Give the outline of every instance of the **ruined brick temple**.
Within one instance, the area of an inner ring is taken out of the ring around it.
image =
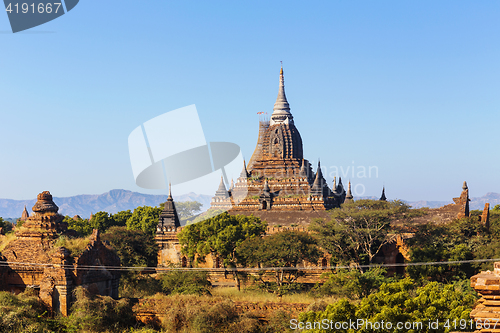
[[[73,255],[64,247],[57,246],[57,238],[67,234],[67,224],[63,222],[64,217],[58,213],[58,207],[53,201],[51,195],[47,190],[37,195],[37,201],[33,207],[33,216],[25,216],[25,221],[21,227],[16,229],[15,238],[7,244],[0,254],[0,289],[13,292],[21,292],[28,288],[32,288],[37,291],[42,302],[54,312],[58,312],[67,316],[72,300],[74,287],[83,286],[92,294],[104,295],[117,298],[120,273],[116,270],[109,270],[105,267],[120,266],[120,261],[117,255],[107,246],[101,242],[98,231],[94,230],[89,238],[88,243],[81,253]]]

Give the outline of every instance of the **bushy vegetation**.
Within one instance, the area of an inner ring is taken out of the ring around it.
[[[325,273],[322,277],[329,277],[324,283],[317,283],[311,292],[314,295],[318,297],[331,296],[336,296],[340,298],[359,299],[366,297],[379,289],[381,285],[395,280],[394,278],[386,277],[386,270],[378,267],[363,272],[358,269],[350,269],[352,270],[342,269],[332,273]]]
[[[29,289],[23,293],[16,296],[8,292],[2,291],[0,293],[0,332],[22,333],[27,332],[49,332],[58,326],[50,320],[47,312],[40,302],[37,296],[32,289]]]
[[[242,314],[238,312],[235,303],[228,299],[217,297],[198,296],[178,295],[170,296],[156,295],[150,302],[146,302],[143,306],[150,310],[161,312],[164,318],[162,322],[156,323],[155,328],[164,332],[195,333],[210,333],[214,332],[227,333],[232,333],[236,332],[245,333],[272,333],[291,332],[289,325],[290,318],[286,313],[278,312],[270,316],[267,323],[260,321],[256,313],[247,312]]]
[[[56,241],[53,246],[54,246],[54,248],[60,247],[64,247],[69,251],[71,255],[75,257],[78,256],[83,253],[85,249],[89,243],[89,237],[75,238],[68,237],[64,235],[61,235]]]
[[[60,318],[60,321],[64,326],[66,332],[122,332],[128,329],[128,327],[133,327],[136,323],[132,309],[132,305],[129,300],[124,298],[119,300],[115,300],[107,296],[96,296],[90,297],[84,288],[78,287],[75,291],[76,300],[72,306],[71,310],[71,314],[67,317]]]
[[[232,274],[238,287],[245,281],[244,289],[223,293],[211,286],[209,275],[204,271],[173,269],[157,275],[143,268],[156,266],[158,249],[153,235],[161,208],[144,207],[112,214],[97,212],[91,221],[66,219],[72,229],[83,235],[88,235],[94,227],[102,231],[101,239],[112,246],[120,258],[122,266],[138,268],[124,273],[120,281],[120,300],[97,296],[92,298],[81,288],[77,289],[70,317],[51,317],[31,290],[17,296],[0,292],[0,332],[265,332],[291,332],[289,314],[282,312],[267,313],[265,322],[258,313],[237,311],[236,301],[310,302],[308,310],[300,315],[299,321],[317,322],[324,319],[339,322],[360,318],[373,322],[418,322],[469,319],[471,309],[478,296],[469,286],[469,277],[482,269],[491,269],[491,263],[468,263],[406,267],[406,278],[388,275],[385,269],[378,267],[367,269],[363,264],[373,264],[392,232],[413,232],[416,236],[406,241],[412,262],[452,261],[500,257],[500,205],[491,211],[489,230],[478,219],[480,211],[473,211],[470,218],[459,219],[445,225],[427,224],[413,225],[410,218],[423,214],[423,210],[412,210],[402,202],[360,200],[333,211],[328,221],[314,221],[308,233],[287,231],[263,237],[267,225],[256,217],[236,216],[223,213],[184,228],[178,236],[184,253],[195,266],[210,257],[220,263],[226,274]],[[305,263],[318,263],[322,249],[331,254],[333,267],[348,264],[351,269],[333,269],[322,276],[325,280],[312,288],[299,280],[303,273],[298,268]],[[143,305],[162,314],[163,322],[151,322],[148,327],[135,321],[131,299],[144,298],[151,300]],[[65,246],[74,255],[80,254],[89,239],[60,237],[55,246]],[[248,274],[236,271],[237,267],[279,267],[271,271]],[[198,210],[198,205],[185,208],[187,216]],[[433,332],[449,332],[443,326]],[[303,332],[324,332],[320,328]],[[430,332],[425,326],[418,332]],[[358,332],[374,332],[363,328]],[[348,330],[334,329],[340,333]]]
[[[468,320],[472,306],[477,298],[477,294],[468,285],[468,281],[458,282],[451,284],[443,284],[436,282],[432,282],[421,287],[408,277],[395,282],[382,284],[378,292],[373,293],[363,298],[358,302],[354,302],[344,299],[330,305],[323,311],[310,311],[300,315],[299,321],[306,322],[320,322],[325,319],[335,322],[348,322],[356,318],[361,318],[368,322],[377,322],[394,323],[394,328],[381,330],[386,332],[450,332],[450,327],[446,328],[442,325],[449,319],[450,321],[463,319]],[[396,329],[396,322],[407,323],[424,323],[421,329]],[[332,331],[320,328],[305,329],[304,332],[318,333]],[[428,323],[437,320],[442,324],[435,330],[429,328]],[[355,331],[360,332],[373,332],[378,331],[362,326]],[[335,329],[336,332],[352,332],[347,329]]]
[[[208,279],[208,273],[205,271],[194,271],[174,270],[160,275],[160,278],[162,286],[162,291],[167,294],[180,294],[203,295],[211,295],[210,290],[211,284]]]
[[[491,224],[489,232],[478,219],[473,217],[458,219],[446,225],[425,224],[414,226],[415,236],[408,240],[412,262],[436,262],[500,258],[500,243],[497,238],[500,234],[500,219],[495,218],[496,214],[492,214]],[[417,281],[436,281],[445,283],[463,279],[467,279],[481,270],[492,269],[493,262],[463,263],[444,265],[410,266],[406,270],[410,277]]]

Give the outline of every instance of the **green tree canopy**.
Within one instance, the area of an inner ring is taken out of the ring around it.
[[[145,267],[143,266],[154,267],[157,265],[157,259],[158,247],[152,235],[141,230],[128,230],[124,227],[119,227],[115,226],[108,229],[101,237],[102,240],[109,242],[120,258],[121,265],[127,267]]]
[[[93,229],[97,229],[102,232],[104,232],[109,228],[114,225],[114,221],[112,217],[109,213],[102,211],[98,211],[100,212],[95,213],[92,218],[89,222]]]
[[[223,262],[224,267],[236,267],[238,262],[236,254],[236,248],[245,240],[249,238],[258,237],[264,233],[266,228],[266,223],[261,222],[259,218],[252,216],[245,216],[241,215],[233,216],[226,212],[206,220],[186,226],[178,235],[178,237],[183,253],[188,256],[191,260],[203,261],[209,253],[215,257],[219,257]],[[235,271],[235,279],[239,287],[239,278]]]
[[[242,243],[237,252],[240,262],[253,266],[270,267],[279,267],[284,269],[274,269],[274,283],[270,283],[264,279],[265,274],[262,273],[258,276],[260,281],[268,292],[274,292],[280,295],[287,291],[300,275],[300,271],[289,268],[295,267],[304,262],[317,263],[321,253],[314,238],[304,232],[285,231],[261,238],[251,238]]]
[[[132,212],[130,210],[126,210],[124,211],[120,211],[115,214],[112,215],[113,222],[113,226],[126,226],[126,223],[128,219],[132,216]]]
[[[206,295],[211,295],[210,290],[211,284],[208,278],[208,273],[203,271],[191,271],[173,270],[171,271],[160,275],[160,279],[162,283],[162,290],[168,294],[183,294]]]
[[[351,263],[362,264],[372,263],[373,259],[388,241],[387,235],[391,227],[391,221],[398,221],[399,224],[415,215],[420,215],[419,211],[413,210],[411,211],[409,206],[401,201],[358,200],[358,201],[343,204],[341,209],[335,209],[331,211],[330,220],[322,220],[318,219],[312,222],[309,228],[316,233],[319,241],[319,245],[332,255],[332,262],[335,264],[347,264]]]
[[[151,235],[155,234],[160,214],[162,209],[157,207],[143,206],[141,207],[137,207],[133,212],[131,216],[127,219],[126,223],[127,229],[132,230],[140,230]]]
[[[79,218],[75,219],[71,218],[73,217],[65,216],[64,220],[62,221],[68,223],[68,229],[76,231],[80,236],[84,237],[89,235],[92,233],[93,227],[89,221],[90,220]]]
[[[357,269],[339,269],[332,273],[326,273],[322,276],[326,276],[329,278],[322,284],[318,283],[313,290],[313,293],[319,296],[334,296],[346,297],[349,299],[361,299],[378,290],[379,287],[384,283],[390,282],[393,278],[384,277],[387,272],[384,268],[379,267],[375,267],[362,273]]]
[[[468,281],[464,281],[446,285],[436,282],[432,282],[422,287],[416,288],[417,286],[411,279],[407,278],[398,281],[381,285],[379,291],[364,298],[357,304],[346,300],[341,300],[327,307],[324,311],[302,313],[299,317],[299,321],[312,323],[324,320],[335,322],[347,322],[362,318],[365,322],[378,323],[384,322],[393,324],[392,328],[375,329],[362,325],[358,328],[353,330],[343,329],[334,329],[335,332],[360,332],[364,333],[373,332],[439,332],[462,331],[459,326],[453,327],[453,320],[468,322],[470,327],[470,313],[477,296],[473,289],[468,285]],[[400,323],[423,323],[422,327],[416,327],[397,329],[396,324]],[[315,333],[332,332],[333,330],[318,328],[310,328],[302,332]],[[434,329],[427,324],[439,320],[438,329]],[[444,326],[448,323],[448,327]]]
[[[484,226],[477,219],[471,218],[461,218],[444,225],[437,225],[430,223],[415,226],[414,236],[407,241],[410,248],[411,262],[426,262],[449,261],[470,260],[475,258],[475,253],[489,254],[494,248]],[[468,278],[475,274],[476,270],[474,266],[468,263],[463,264],[441,265],[409,266],[407,269],[408,274],[414,279],[420,281],[429,281],[449,282],[460,279]],[[486,257],[476,257],[476,259],[483,259]]]
[[[2,228],[2,231],[4,234],[11,231],[13,227],[13,224],[8,221],[4,220],[1,216],[0,219],[0,228]]]

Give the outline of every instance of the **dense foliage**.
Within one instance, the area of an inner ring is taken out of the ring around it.
[[[407,278],[395,282],[383,284],[378,291],[367,296],[358,303],[352,302],[344,299],[327,306],[324,311],[302,313],[298,321],[312,323],[326,321],[336,323],[354,321],[360,319],[373,323],[390,323],[395,326],[391,328],[387,327],[383,330],[375,329],[367,325],[356,326],[356,330],[352,330],[340,328],[335,329],[336,332],[375,332],[379,331],[388,332],[446,332],[458,330],[451,325],[447,329],[444,325],[448,319],[449,324],[456,320],[460,321],[462,319],[469,321],[471,308],[477,297],[475,293],[468,285],[468,281],[446,285],[436,282],[432,282],[422,287],[418,287],[411,279]],[[415,326],[408,328],[397,329],[397,323],[423,323],[422,327]],[[313,326],[303,332],[331,332],[331,330]],[[435,322],[437,319],[440,324],[437,330],[429,328],[429,322]]]
[[[500,234],[500,214],[492,210],[489,229],[476,217],[458,219],[445,225],[426,224],[414,226],[414,237],[408,240],[412,262],[438,262],[481,259],[491,259],[500,258],[500,242],[498,238]],[[410,277],[419,281],[428,281],[451,282],[457,280],[469,278],[481,270],[492,269],[492,262],[481,263],[465,263],[441,265],[415,266],[409,266],[406,270]]]
[[[317,283],[312,293],[320,297],[325,296],[332,296],[345,297],[349,299],[361,299],[377,291],[382,284],[390,282],[394,280],[394,278],[389,278],[385,276],[387,270],[377,267],[363,272],[357,269],[348,270],[344,269],[338,270],[333,273],[326,273],[323,275],[329,278],[323,283]]]
[[[302,264],[308,262],[316,264],[320,256],[320,251],[316,244],[315,239],[308,234],[303,232],[299,232],[285,231],[262,238],[258,237],[247,239],[237,250],[237,255],[240,260],[240,263],[254,267],[280,267],[274,270],[274,281],[267,279],[265,271],[259,271],[258,280],[262,285],[266,291],[275,293],[281,295],[290,290],[295,288],[294,284],[304,272],[294,269],[298,264]]]
[[[329,220],[315,220],[310,226],[310,230],[316,233],[321,247],[327,251],[332,255],[332,264],[349,264],[354,263],[360,265],[372,263],[373,259],[388,241],[387,235],[391,229],[391,222],[399,221],[399,223],[421,213],[415,210],[411,210],[408,205],[400,201],[395,201],[357,200],[357,201],[343,204],[341,209],[335,209],[331,211],[331,216]]]
[[[204,261],[209,254],[221,260],[224,267],[235,268],[238,262],[236,248],[247,239],[259,237],[265,232],[266,224],[261,222],[259,218],[252,216],[245,216],[241,215],[233,216],[225,212],[207,220],[186,226],[178,235],[178,238],[182,248],[182,253],[195,262]],[[234,277],[239,289],[240,283],[239,276],[237,272],[233,270]]]
[[[205,271],[195,271],[175,270],[170,271],[170,272],[160,275],[160,279],[162,284],[162,291],[167,294],[181,294],[204,295],[210,295],[210,290],[211,284],[208,280],[208,273]]]
[[[101,235],[101,240],[109,242],[120,258],[121,265],[127,267],[135,266],[136,267],[155,267],[157,264],[157,257],[158,247],[152,235],[143,232],[139,230],[129,230],[124,227],[111,227],[108,231]]]

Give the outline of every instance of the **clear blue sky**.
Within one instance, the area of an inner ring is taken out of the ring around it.
[[[315,164],[319,158],[330,183],[334,169],[376,166],[379,174],[364,178],[348,175],[341,178],[365,187],[364,195],[379,195],[384,184],[389,199],[424,200],[447,200],[459,195],[463,181],[468,180],[471,196],[481,196],[488,192],[500,192],[499,157],[498,153],[500,114],[500,1],[192,1],[82,0],[72,11],[58,19],[25,32],[11,34],[6,13],[0,15],[1,60],[0,65],[0,198],[31,199],[44,189],[56,196],[100,193],[119,188],[148,193],[165,193],[143,190],[134,184],[126,140],[133,129],[155,116],[191,104],[196,104],[207,141],[227,141],[239,144],[247,160],[252,154],[258,134],[258,111],[271,113],[278,90],[279,60],[284,64],[286,93],[296,125],[302,135],[305,157]]]

